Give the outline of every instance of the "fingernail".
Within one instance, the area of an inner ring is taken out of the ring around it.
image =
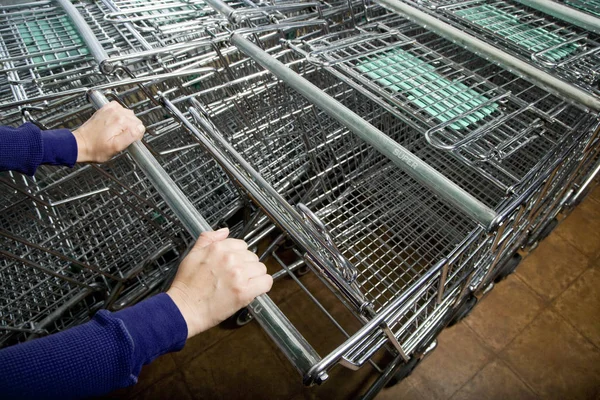
[[[222,228],[221,228],[216,231],[217,232],[221,232],[228,231],[228,228],[226,227]]]
[[[144,134],[144,133],[146,129],[144,125],[143,124],[139,124],[138,127],[138,132],[139,130],[140,134]]]

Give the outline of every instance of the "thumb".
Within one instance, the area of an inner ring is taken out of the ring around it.
[[[206,247],[212,243],[224,240],[228,237],[229,233],[229,228],[222,228],[216,231],[207,232],[203,232],[199,237],[197,241],[194,246],[194,249],[200,249]]]

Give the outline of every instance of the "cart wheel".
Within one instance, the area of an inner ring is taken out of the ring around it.
[[[254,319],[253,318],[252,314],[249,312],[248,308],[244,308],[240,310],[234,315],[236,318],[236,325],[239,327],[243,326],[247,324]]]
[[[470,295],[458,308],[454,316],[448,325],[450,327],[456,324],[469,315],[472,310],[475,306],[478,300],[474,295]]]
[[[415,368],[416,368],[423,358],[421,357],[413,357],[403,366],[399,369],[396,373],[388,382],[385,386],[387,388],[391,387],[399,383],[404,379],[411,375]]]
[[[228,318],[220,324],[222,328],[229,329],[236,329],[243,326],[247,324],[254,319],[252,315],[246,307],[242,309],[238,310],[235,314]]]
[[[310,269],[308,266],[305,266],[298,268],[295,272],[297,276],[301,276],[306,275],[309,271],[310,273]]]
[[[532,248],[536,247],[536,245],[547,237],[555,228],[558,224],[558,219],[554,218],[544,226],[540,232],[535,237],[530,239],[527,244],[527,247],[531,247]]]
[[[404,379],[411,375],[414,370],[426,356],[432,352],[437,346],[437,341],[435,338],[429,345],[422,355],[418,357],[413,357],[402,367],[401,367],[385,386],[387,388],[396,385]]]
[[[520,254],[516,253],[500,267],[497,275],[494,280],[495,283],[499,283],[515,271],[518,266],[522,260],[522,256]]]

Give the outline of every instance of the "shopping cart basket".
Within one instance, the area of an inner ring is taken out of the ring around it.
[[[436,6],[434,15],[475,36],[483,38],[492,44],[563,79],[598,95],[600,93],[598,86],[600,58],[600,45],[597,34],[553,18],[536,10],[524,6],[515,1],[499,1],[488,2],[447,2],[427,1],[427,3]]]

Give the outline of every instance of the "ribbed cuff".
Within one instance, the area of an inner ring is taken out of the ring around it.
[[[161,293],[133,306],[113,314],[117,318],[122,320],[133,340],[134,346],[134,365],[144,365],[149,363],[160,355],[170,352],[181,350],[185,344],[188,332],[186,323],[180,311],[170,297],[165,293]]]
[[[42,136],[43,151],[42,164],[59,165],[73,167],[77,160],[78,152],[77,143],[75,137],[72,132],[67,129],[58,129],[54,130],[48,130],[42,131]]]
[[[31,123],[25,123],[18,128],[4,127],[0,127],[0,170],[12,170],[21,172],[28,175],[34,175],[36,170],[41,163],[43,154],[40,129],[35,125]]]

